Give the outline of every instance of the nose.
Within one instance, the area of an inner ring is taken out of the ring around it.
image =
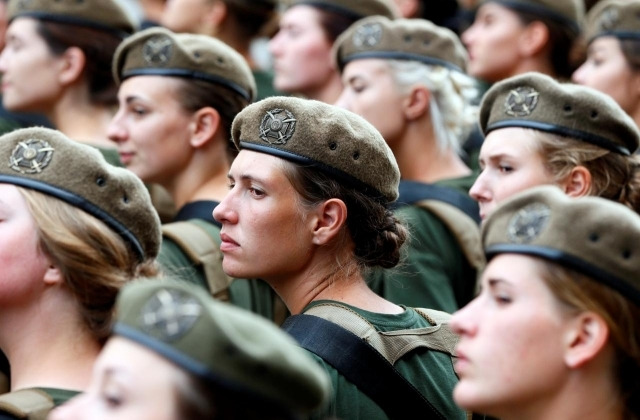
[[[474,310],[478,297],[475,298],[464,307],[455,312],[449,320],[449,324],[452,330],[457,334],[461,336],[468,335],[472,335],[476,333],[478,323],[476,311]]]
[[[47,418],[49,420],[72,420],[77,419],[88,418],[87,416],[83,416],[83,407],[87,399],[86,395],[81,394],[71,399],[67,402],[62,405],[57,407],[50,412]]]
[[[468,47],[473,41],[473,37],[475,30],[475,23],[474,23],[466,29],[462,34],[460,38],[464,46],[468,48]]]
[[[572,81],[577,84],[584,84],[585,80],[585,73],[586,73],[585,69],[586,63],[584,63],[574,71],[572,75]]]
[[[475,201],[480,202],[485,202],[490,200],[490,194],[489,190],[486,185],[486,182],[484,172],[481,172],[470,189],[469,194]]]
[[[279,30],[271,39],[268,43],[268,50],[272,56],[276,56],[280,54],[281,50],[281,30]]]
[[[233,210],[231,205],[232,191],[230,191],[227,195],[213,210],[212,215],[214,219],[223,224],[233,224],[237,223],[238,219],[237,212]]]
[[[128,135],[127,131],[124,126],[122,119],[123,117],[120,109],[114,116],[110,122],[107,129],[107,137],[111,140],[117,143],[122,143],[128,139]]]
[[[7,57],[8,51],[9,50],[5,47],[0,54],[0,73],[4,74],[7,70],[8,61],[9,61]]]
[[[342,91],[338,99],[337,100],[334,105],[338,106],[338,107],[346,109],[351,111],[349,104],[348,96],[347,92],[347,88],[345,86]]]

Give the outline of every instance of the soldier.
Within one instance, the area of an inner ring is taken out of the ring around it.
[[[209,290],[213,295],[273,319],[274,313],[274,296],[268,285],[258,280],[238,279],[232,282],[222,271],[219,251],[219,224],[211,217],[212,210],[228,191],[227,175],[233,155],[229,141],[232,120],[255,96],[255,83],[247,63],[235,50],[220,41],[204,35],[176,34],[164,28],[150,28],[127,39],[116,51],[113,66],[114,76],[120,87],[118,92],[120,107],[109,127],[109,137],[117,143],[122,162],[145,182],[160,184],[169,192],[178,210],[172,222],[163,226],[164,238],[158,260],[165,269],[189,281],[197,283]]]
[[[274,84],[275,88],[283,92],[301,95],[309,99],[319,100],[331,104],[336,101],[343,89],[339,74],[333,63],[331,48],[338,36],[357,20],[367,16],[380,15],[390,18],[397,17],[397,9],[392,0],[293,0],[285,10],[280,20],[279,30],[269,43],[269,50],[273,56],[275,73]]]
[[[97,361],[89,390],[53,412],[49,419],[56,420],[126,418],[140,420],[214,419],[218,420],[245,419],[290,420],[303,418],[326,402],[330,391],[328,378],[321,368],[288,336],[271,323],[251,313],[214,300],[201,288],[183,282],[153,279],[146,281],[137,281],[124,288],[118,299],[117,310],[118,315],[111,335]]]
[[[343,419],[370,418],[399,418],[424,411],[429,418],[464,419],[466,414],[452,403],[451,394],[456,378],[447,349],[456,338],[446,332],[447,313],[402,307],[384,299],[368,288],[363,272],[367,267],[394,267],[400,259],[400,248],[407,238],[407,230],[387,206],[398,198],[399,169],[392,152],[375,128],[356,114],[322,102],[290,97],[272,97],[248,106],[233,120],[232,137],[239,152],[229,171],[230,191],[214,211],[214,217],[222,223],[223,269],[231,276],[263,278],[276,290],[294,316],[285,321],[285,326],[330,374],[333,390],[330,406],[324,414]],[[420,336],[415,332],[428,330],[439,334]],[[420,341],[438,336],[438,344]],[[397,338],[412,343],[398,346]],[[386,331],[391,337],[391,344],[385,340]]]
[[[160,223],[143,183],[130,171],[109,165],[100,153],[92,147],[75,142],[57,131],[43,128],[28,128],[15,131],[0,137],[0,233],[1,288],[0,299],[0,346],[11,364],[11,393],[0,396],[0,418],[30,418],[37,414],[42,416],[55,405],[86,389],[94,361],[109,332],[114,303],[120,286],[137,277],[157,274],[155,260],[160,244]]]
[[[640,269],[640,216],[624,206],[598,197],[570,198],[555,186],[541,186],[519,194],[501,204],[483,224],[483,242],[488,264],[482,276],[482,292],[474,301],[453,315],[451,326],[461,337],[457,350],[456,370],[461,378],[454,391],[455,401],[462,407],[483,412],[504,420],[523,419],[640,419],[640,336],[640,282],[638,276]]]
[[[471,104],[477,94],[474,80],[465,74],[467,54],[454,32],[420,19],[397,19],[393,21],[383,17],[369,17],[356,22],[335,43],[336,61],[342,74],[344,89],[336,104],[361,115],[378,129],[393,152],[402,176],[399,189],[398,215],[410,225],[412,233],[406,263],[394,270],[378,270],[370,280],[370,287],[384,297],[398,304],[427,307],[452,312],[469,302],[475,291],[476,270],[482,268],[483,259],[479,235],[479,214],[477,205],[467,194],[477,175],[467,167],[460,155],[461,143],[477,120],[477,106]]]
[[[537,73],[528,73],[498,82],[486,94],[481,105],[480,116],[481,128],[486,137],[481,149],[479,162],[482,170],[469,194],[479,202],[481,217],[486,218],[499,202],[519,191],[541,184],[555,184],[571,196],[595,195],[623,203],[636,211],[640,211],[639,162],[634,154],[638,148],[640,133],[634,122],[611,97],[593,89],[577,85],[560,83],[547,76]]]
[[[574,82],[597,89],[612,96],[618,103],[635,121],[636,125],[640,126],[640,62],[640,0],[607,0],[600,2],[588,13],[585,30],[585,37],[588,43],[587,59],[573,74],[572,78]]]

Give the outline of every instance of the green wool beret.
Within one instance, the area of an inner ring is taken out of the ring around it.
[[[380,15],[390,18],[394,18],[398,17],[397,10],[393,0],[289,0],[289,6],[302,5],[307,5],[341,14],[354,19],[358,19],[369,16]]]
[[[0,182],[34,190],[55,197],[92,215],[103,222],[121,236],[139,256],[140,260],[155,258],[158,253],[161,239],[159,218],[152,204],[148,191],[140,179],[128,170],[115,167],[107,163],[101,153],[96,148],[73,141],[57,130],[37,127],[33,128],[18,129],[0,137]]]
[[[116,313],[117,317],[113,330],[114,334],[130,339],[161,355],[189,373],[235,391],[252,394],[257,398],[278,404],[290,411],[308,413],[322,405],[328,398],[331,388],[329,378],[321,367],[288,335],[271,322],[250,312],[213,299],[207,291],[196,285],[171,279],[151,279],[132,282],[123,287],[118,297]]]
[[[466,50],[455,33],[446,28],[435,25],[429,21],[422,19],[397,19],[393,20],[380,16],[372,16],[356,22],[334,42],[334,54],[339,68],[343,69],[348,62],[359,59],[368,58],[393,59],[419,61],[427,64],[444,66],[462,72],[466,71],[467,55]]]
[[[245,59],[230,46],[210,36],[189,34],[177,34],[167,29],[153,26],[130,37],[121,43],[115,52],[112,71],[117,84],[131,76],[152,75],[179,77],[201,80],[223,86],[248,101],[253,101],[256,93],[256,84],[251,70]]]
[[[485,135],[493,130],[508,127],[524,127],[569,137],[584,141],[623,155],[630,155],[638,149],[640,138],[640,133],[634,122],[611,97],[592,88],[569,83],[561,83],[541,73],[530,72],[509,78],[494,84],[484,95],[480,109],[480,126]]]
[[[318,101],[291,97],[271,97],[250,105],[241,111],[234,120],[232,126],[232,139],[238,150],[246,149],[269,154],[302,164],[314,166],[386,204],[397,199],[400,174],[394,155],[379,132],[367,121],[354,113],[341,108]]]
[[[585,32],[585,39],[589,42],[598,37],[603,36],[613,36],[622,39],[640,39],[640,0],[604,0],[598,2],[589,12],[586,19]]]
[[[483,246],[488,259],[498,254],[511,253],[530,255],[543,258],[583,273],[616,290],[639,305],[640,302],[640,216],[629,208],[613,201],[598,197],[571,198],[556,187],[547,185],[527,190],[504,201],[485,221],[482,227]]]
[[[119,0],[9,0],[7,12],[9,20],[19,17],[29,17],[61,23],[84,26],[111,32],[123,38],[133,33],[136,25],[124,6]]]
[[[555,21],[570,28],[575,34],[579,33],[585,14],[584,0],[482,0],[480,4],[492,2],[497,3],[516,11],[537,16],[541,19],[547,19]]]

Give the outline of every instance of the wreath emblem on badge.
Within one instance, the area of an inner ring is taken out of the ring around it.
[[[193,326],[200,316],[202,312],[202,306],[196,299],[181,290],[161,289],[152,296],[144,305],[141,310],[140,317],[140,324],[143,330],[148,334],[165,342],[169,342],[174,341],[185,335]]]
[[[287,143],[295,131],[297,121],[290,111],[283,109],[277,108],[266,112],[262,120],[259,130],[259,137],[264,141],[270,144],[282,145]]]
[[[512,116],[521,117],[530,115],[537,105],[539,94],[533,87],[518,87],[510,91],[505,101],[505,114]]]
[[[613,29],[618,23],[620,19],[619,11],[612,7],[608,7],[603,11],[599,20],[599,25],[601,29],[605,31]]]
[[[357,28],[353,36],[353,45],[358,48],[371,48],[380,43],[382,36],[382,28],[381,24],[377,23],[369,23]]]
[[[547,225],[551,214],[551,210],[547,205],[540,203],[533,203],[519,210],[511,219],[509,223],[507,232],[509,240],[513,243],[529,243],[539,236],[543,231]]]
[[[172,53],[172,42],[170,38],[166,36],[156,36],[149,39],[143,46],[142,53],[145,62],[150,65],[164,65],[170,60]]]
[[[19,142],[14,149],[9,159],[9,165],[11,169],[23,174],[30,174],[39,173],[48,166],[50,162],[55,149],[46,141],[38,139],[31,139]]]

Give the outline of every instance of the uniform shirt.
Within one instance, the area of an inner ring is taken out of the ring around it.
[[[50,388],[39,387],[35,388],[32,388],[41,391],[49,395],[53,400],[54,406],[53,408],[63,404],[80,393],[79,391],[54,388]],[[0,420],[16,420],[20,419],[20,418],[4,410],[0,409]]]

